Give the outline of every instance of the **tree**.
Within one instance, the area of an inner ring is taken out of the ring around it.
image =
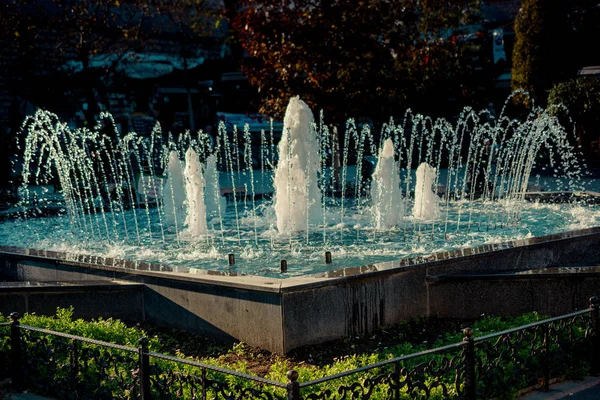
[[[63,0],[8,0],[0,4],[0,38],[4,54],[14,58],[14,62],[8,63],[3,75],[14,76],[12,92],[30,98],[37,96],[38,103],[43,104],[46,98],[53,102],[56,93],[41,93],[40,88],[51,87],[56,81],[67,88],[72,79],[64,79],[71,71],[62,68],[68,62],[79,62],[82,70],[77,84],[87,86],[87,97],[92,97],[91,87],[97,84],[95,78],[111,79],[121,58],[133,51],[140,53],[154,50],[157,37],[166,37],[178,44],[180,54],[184,56],[214,30],[222,17],[222,9],[210,0],[184,0],[175,2],[160,0],[107,0],[85,1]],[[91,60],[101,55],[111,55],[102,70],[89,71]]]
[[[334,0],[248,0],[233,22],[241,43],[250,56],[244,60],[243,69],[251,84],[258,88],[261,97],[260,112],[281,116],[290,96],[299,95],[314,108],[323,109],[333,119],[342,119],[346,113],[356,116],[364,115],[381,119],[389,116],[435,85],[450,85],[466,72],[463,68],[467,63],[465,44],[456,33],[456,29],[476,20],[480,4],[479,0],[402,0],[356,1]]]
[[[600,35],[600,2],[597,0],[573,0],[569,18],[574,31],[574,39],[571,48],[571,53],[575,55],[578,65],[585,66],[600,65],[600,52],[596,51],[590,51],[590,44],[592,40]]]
[[[597,128],[600,124],[600,78],[595,76],[589,76],[585,77],[580,77],[554,85],[549,93],[548,102],[550,109],[552,113],[563,118],[562,124],[567,124],[571,121],[575,123],[576,131],[579,144],[582,148],[583,153],[589,158],[591,156],[596,158],[600,158],[600,147],[599,145],[600,137],[597,132]],[[595,142],[595,146],[591,146],[591,142]]]
[[[573,47],[574,30],[569,16],[575,2],[556,0],[523,0],[522,4],[516,19],[515,28],[516,39],[513,52],[513,62],[511,87],[514,91],[519,89],[527,91],[532,99],[542,106],[546,106],[547,92],[554,83],[562,81],[573,75],[577,69],[577,59],[572,51]],[[515,96],[516,101],[528,107],[532,106],[530,100],[527,96]]]

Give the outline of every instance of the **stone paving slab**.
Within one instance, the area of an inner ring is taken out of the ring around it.
[[[547,392],[538,391],[530,392],[518,398],[525,400],[557,400],[561,399],[584,400],[600,400],[600,377],[588,377],[583,380],[577,381],[567,381],[558,383],[550,386],[550,390]]]
[[[600,377],[588,377],[580,381],[567,381],[558,383],[551,386],[549,392],[533,391],[518,398],[522,400],[557,400],[561,399],[582,400],[600,400]],[[0,388],[0,399],[21,400],[55,400],[50,398],[28,393],[13,393],[5,392]]]
[[[5,400],[55,400],[50,398],[37,395],[28,393],[17,393],[3,392],[0,388],[0,399]]]

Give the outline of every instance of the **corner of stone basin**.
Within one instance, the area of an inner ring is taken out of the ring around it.
[[[143,274],[158,276],[162,278],[189,281],[234,287],[242,289],[247,289],[270,292],[279,292],[281,286],[285,279],[274,278],[249,275],[228,275],[206,270],[199,270],[190,269],[190,272],[146,272]]]

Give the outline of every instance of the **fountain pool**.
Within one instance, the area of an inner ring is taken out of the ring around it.
[[[472,204],[470,212],[460,215],[460,225],[456,222],[461,212],[461,204],[453,204],[441,210],[454,220],[446,225],[434,222],[416,223],[409,219],[406,226],[381,230],[368,225],[369,217],[357,213],[354,206],[348,207],[345,227],[341,228],[331,224],[324,232],[318,231],[281,238],[272,230],[273,219],[260,213],[256,213],[256,225],[261,234],[256,238],[253,228],[240,229],[238,238],[235,217],[231,211],[223,218],[223,234],[211,232],[200,240],[192,240],[183,233],[178,241],[175,232],[165,232],[165,243],[158,233],[141,229],[141,242],[98,240],[98,236],[70,230],[68,215],[7,221],[0,224],[0,234],[2,245],[148,262],[169,265],[174,271],[192,269],[220,271],[225,274],[240,275],[255,275],[282,278],[330,271],[393,260],[406,257],[423,256],[444,251],[546,235],[564,231],[596,226],[600,220],[600,208],[596,206],[578,206],[562,204],[531,204],[524,208],[518,225],[501,225],[503,206],[497,205],[493,215],[488,204]],[[122,218],[133,225],[137,213],[137,220],[146,218],[145,210],[126,210]],[[287,259],[289,269],[285,275],[280,272],[280,259]],[[241,218],[241,225],[254,227],[254,220]],[[326,265],[324,253],[331,250],[333,262]],[[235,266],[227,265],[229,253],[235,254]],[[150,221],[152,227],[160,223],[157,215],[151,215]],[[266,208],[271,204],[261,201],[258,205]],[[327,219],[335,222],[338,216],[333,214]],[[471,232],[466,231],[471,218]]]
[[[567,132],[545,110],[535,110],[524,123],[502,116],[491,122],[486,113],[466,108],[454,123],[407,112],[398,122],[391,120],[377,131],[348,119],[343,134],[325,124],[322,113],[316,122],[310,109],[299,98],[293,98],[286,114],[283,132],[250,132],[248,127],[227,131],[222,123],[213,144],[205,133],[188,133],[176,139],[155,128],[150,138],[116,132],[110,115],[104,115],[96,130],[71,130],[54,115],[41,111],[24,123],[21,216],[0,223],[0,245],[50,250],[158,263],[177,268],[220,271],[224,274],[291,277],[492,243],[496,243],[595,226],[600,219],[600,208],[576,202],[549,205],[526,201],[526,189],[569,191],[586,190],[581,164]],[[43,192],[55,181],[60,198],[52,203]],[[58,210],[58,216],[32,217],[30,210]],[[282,258],[288,261],[287,274],[279,272]],[[333,263],[325,263],[325,250],[333,253]],[[235,265],[228,263],[228,254],[235,254]]]

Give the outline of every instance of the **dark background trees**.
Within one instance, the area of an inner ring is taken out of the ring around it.
[[[511,89],[522,89],[529,92],[530,97],[523,96],[516,97],[518,102],[530,107],[530,98],[542,107],[546,107],[549,91],[553,85],[570,79],[576,75],[578,70],[587,65],[596,65],[600,63],[600,54],[596,51],[590,51],[600,32],[600,5],[597,0],[575,0],[571,1],[551,0],[523,0],[515,25],[516,40],[513,55],[513,63]]]
[[[247,0],[233,21],[234,29],[249,57],[243,60],[242,69],[260,93],[260,111],[268,114],[281,116],[290,96],[299,95],[314,108],[324,110],[329,117],[338,120],[348,116],[368,116],[374,119],[384,119],[409,106],[441,110],[450,96],[460,96],[471,91],[465,87],[479,83],[471,79],[477,66],[473,63],[482,44],[465,41],[459,29],[477,21],[480,8],[480,1],[454,0],[434,1],[396,0],[383,1]]]
[[[570,129],[574,128],[582,152],[588,160],[596,160],[600,159],[600,134],[597,129],[600,125],[600,77],[596,76],[583,76],[556,84],[549,92],[548,103],[552,113],[560,118],[562,124]]]
[[[516,20],[515,26],[516,40],[513,55],[513,65],[511,86],[513,90],[522,89],[529,92],[530,98],[539,102],[543,107],[546,103],[547,91],[553,83],[567,78],[574,75],[577,70],[577,64],[572,52],[573,31],[570,25],[568,16],[571,6],[570,2],[560,1],[534,0],[524,0]],[[526,106],[531,105],[528,97],[518,97]],[[560,54],[560,61],[556,58]]]
[[[139,111],[149,112],[149,98],[155,93],[152,80],[132,77],[127,68],[138,65],[141,76],[153,74],[152,70],[178,65],[177,84],[187,89],[194,78],[186,73],[194,66],[191,59],[197,64],[207,57],[206,52],[219,46],[215,41],[215,31],[222,30],[223,10],[220,3],[210,0],[182,0],[174,1],[152,0],[0,0],[0,135],[2,167],[0,177],[0,188],[9,186],[11,169],[8,158],[18,152],[16,135],[26,115],[30,115],[39,107],[59,114],[64,121],[75,127],[93,125],[100,111],[111,111],[122,131],[137,129],[134,122],[144,119],[132,116]],[[118,107],[109,110],[108,105],[114,98]],[[162,120],[169,120],[164,106]],[[152,64],[148,63],[148,55],[152,55]]]
[[[2,44],[2,76],[13,97],[19,96],[39,106],[54,109],[78,103],[84,91],[89,107],[94,107],[95,88],[103,86],[111,90],[129,85],[119,68],[123,59],[150,53],[165,53],[189,60],[201,50],[221,47],[234,56],[226,71],[234,71],[242,64],[243,71],[258,93],[247,90],[242,97],[222,96],[222,105],[234,97],[241,111],[259,111],[280,118],[290,96],[298,94],[316,110],[324,109],[330,120],[365,116],[379,121],[402,114],[407,107],[434,116],[453,116],[466,104],[481,110],[496,93],[493,89],[500,71],[491,56],[491,26],[481,23],[481,2],[477,0],[379,0],[375,1],[309,0],[227,0],[223,2],[207,0],[166,1],[162,0],[110,0],[88,1],[58,0],[5,0],[0,3],[0,40]],[[600,53],[589,51],[590,40],[598,34],[600,13],[597,1],[523,0],[518,24],[517,45],[514,52],[513,88],[526,88],[543,105],[548,91],[553,84],[571,78],[581,65],[599,63]],[[199,81],[213,78],[185,71],[172,78],[184,87],[197,87]],[[244,75],[230,84],[245,89]],[[154,82],[147,80],[135,88],[142,91]],[[107,60],[99,66],[98,59],[103,57]]]
[[[515,103],[527,113],[534,104],[543,107],[550,106],[552,113],[560,117],[562,124],[570,130],[574,129],[582,152],[588,160],[597,161],[600,157],[600,138],[598,130],[600,107],[600,87],[597,75],[581,76],[586,66],[600,65],[600,52],[591,50],[600,34],[600,3],[596,0],[575,0],[571,1],[547,0],[523,0],[515,25],[516,41],[513,54],[513,63],[511,89],[515,90],[520,89],[527,91],[529,95],[515,96]]]
[[[25,98],[37,105],[46,108],[56,108],[57,103],[74,104],[82,97],[87,99],[89,115],[94,112],[96,89],[102,86],[119,86],[122,82],[119,75],[125,57],[134,58],[145,53],[165,53],[185,59],[207,40],[222,21],[222,8],[209,0],[184,0],[175,2],[160,0],[102,0],[92,1],[58,0],[5,0],[0,5],[0,41],[3,47],[2,56],[10,61],[3,63],[2,73],[7,79],[8,91],[15,97]],[[171,47],[166,50],[161,40],[168,39]],[[128,59],[131,64],[136,59]]]

